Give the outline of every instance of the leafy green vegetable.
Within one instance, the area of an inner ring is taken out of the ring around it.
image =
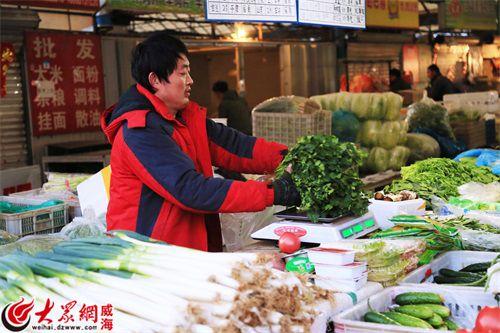
[[[418,128],[425,128],[430,129],[439,134],[449,138],[456,139],[450,126],[447,110],[439,104],[432,102],[423,101],[412,104],[409,108],[408,119],[410,132],[412,132]]]
[[[410,154],[409,161],[414,162],[426,159],[432,157],[439,157],[441,152],[440,147],[438,143],[435,139],[430,136],[426,134],[414,133],[408,133],[407,136],[406,145],[410,150]]]
[[[363,184],[359,177],[358,169],[362,162],[363,152],[357,149],[353,143],[342,143],[334,136],[318,135],[302,137],[298,142],[289,152],[278,169],[276,175],[280,177],[288,165],[292,165],[292,177],[297,187],[302,199],[300,210],[307,212],[311,221],[316,222],[320,216],[333,216],[353,214],[360,215],[366,213],[368,202],[367,197],[362,190]]]
[[[457,218],[453,218],[441,221],[443,224],[455,227],[461,229],[466,229],[471,230],[482,231],[491,233],[496,234],[500,234],[500,229],[495,228],[495,227],[488,224],[482,223],[476,219],[472,219],[463,217],[459,217]]]
[[[387,193],[398,193],[403,190],[409,190],[417,193],[422,198],[429,201],[433,195],[446,200],[451,197],[459,195],[457,188],[461,185],[471,182],[479,182],[485,184],[500,180],[500,178],[492,173],[487,167],[478,167],[473,165],[456,162],[452,160],[444,158],[432,158],[417,162],[410,166],[401,168],[402,179],[394,181],[391,185],[386,187],[384,191]]]

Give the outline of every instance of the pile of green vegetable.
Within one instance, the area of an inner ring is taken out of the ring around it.
[[[438,271],[439,275],[434,276],[434,282],[438,284],[446,284],[466,286],[476,286],[481,287],[485,286],[488,277],[487,272],[488,268],[492,267],[498,260],[498,256],[493,262],[489,262],[475,263],[467,266],[463,268],[458,271],[445,268],[443,268]]]
[[[381,324],[412,327],[423,329],[456,330],[460,328],[450,319],[451,313],[449,308],[443,305],[443,299],[441,295],[435,293],[425,292],[407,292],[396,296],[395,302],[398,306],[389,311],[383,312],[377,312],[372,309],[364,315],[364,321]]]
[[[292,165],[292,177],[301,196],[301,203],[299,210],[307,213],[312,222],[317,222],[319,217],[333,217],[351,214],[362,215],[367,211],[368,201],[367,195],[362,191],[363,183],[359,177],[358,170],[363,160],[363,154],[353,143],[342,143],[334,136],[318,135],[302,137],[298,142],[289,152],[278,169],[276,174],[279,178],[288,166]]]
[[[423,128],[429,129],[440,135],[451,139],[455,139],[454,135],[449,122],[448,111],[441,105],[429,99],[427,99],[413,104],[409,107],[408,120],[409,128],[410,132],[414,132],[416,129]]]
[[[398,193],[403,190],[409,190],[417,193],[420,198],[430,201],[433,195],[446,200],[451,197],[455,197],[459,196],[458,187],[469,182],[477,182],[487,184],[499,180],[500,178],[492,173],[490,169],[469,164],[457,162],[446,158],[433,158],[417,162],[410,166],[401,168],[401,179],[395,181],[384,189],[384,193]]]

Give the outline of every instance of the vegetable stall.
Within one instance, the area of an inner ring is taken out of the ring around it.
[[[51,195],[31,204],[20,204],[21,197],[3,197],[0,208],[0,305],[9,310],[21,299],[34,301],[36,311],[49,301],[60,307],[74,300],[86,304],[113,305],[114,332],[362,332],[373,331],[402,332],[428,332],[432,330],[470,332],[499,332],[500,256],[500,180],[491,163],[477,166],[482,157],[449,158],[457,143],[445,108],[426,101],[414,104],[404,121],[400,113],[402,99],[394,93],[336,93],[311,98],[283,97],[264,102],[254,112],[290,123],[294,117],[328,120],[328,126],[318,133],[286,132],[285,139],[295,141],[274,176],[281,177],[291,165],[291,176],[301,196],[301,205],[255,214],[242,214],[238,232],[243,233],[243,223],[252,223],[260,228],[245,233],[260,241],[253,247],[243,247],[233,252],[207,253],[170,245],[132,232],[114,230],[106,233],[106,221],[96,215],[68,216],[67,196],[76,196],[74,189],[62,188],[63,195]],[[389,169],[400,171],[400,178],[374,192],[364,189],[362,175]],[[61,217],[71,223],[55,224]],[[254,222],[257,216],[265,221]]]

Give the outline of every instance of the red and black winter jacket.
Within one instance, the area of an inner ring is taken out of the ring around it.
[[[206,118],[206,110],[193,102],[175,116],[169,113],[165,103],[138,84],[133,86],[122,96],[117,104],[106,110],[101,120],[101,126],[112,145],[110,199],[107,215],[108,230],[120,229],[129,230],[173,244],[202,250],[219,251],[222,247],[221,229],[217,213],[260,211],[273,204],[274,196],[273,189],[263,182],[250,181],[244,182],[213,178],[212,165],[239,172],[260,174],[273,172],[282,160],[281,152],[287,147],[243,134]]]

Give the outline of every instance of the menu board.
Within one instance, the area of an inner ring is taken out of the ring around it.
[[[235,21],[272,22],[297,22],[297,4],[296,0],[206,0],[205,8],[206,12],[206,19],[210,21]]]
[[[298,23],[332,26],[358,28],[365,28],[365,21],[366,15],[365,0],[298,0]]]

